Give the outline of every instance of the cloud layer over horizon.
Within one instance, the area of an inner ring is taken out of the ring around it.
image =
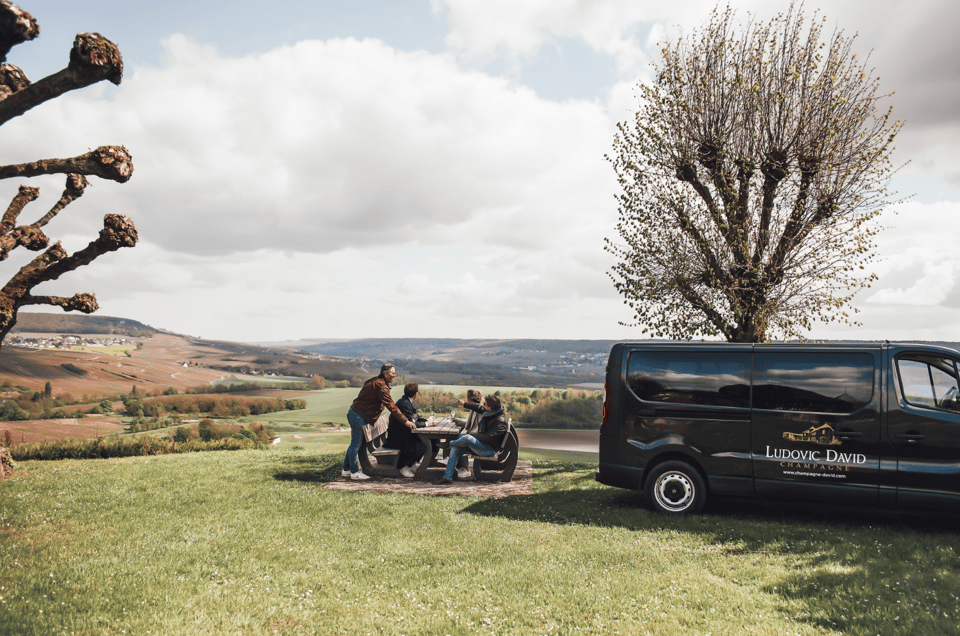
[[[606,276],[612,262],[603,249],[605,237],[615,237],[617,185],[606,160],[617,122],[633,106],[632,87],[648,73],[658,38],[702,25],[713,4],[699,1],[679,12],[660,4],[628,2],[529,2],[523,11],[511,11],[512,3],[432,0],[432,16],[449,24],[445,51],[402,50],[372,37],[306,38],[243,56],[221,54],[218,46],[176,32],[165,35],[159,64],[127,62],[122,86],[98,85],[45,104],[3,126],[2,163],[75,155],[100,145],[124,144],[134,156],[135,172],[129,184],[97,182],[47,229],[72,252],[94,238],[104,212],[118,212],[132,217],[142,236],[139,247],[106,256],[42,289],[45,293],[97,292],[104,315],[120,315],[184,333],[234,340],[383,336],[606,338],[640,337],[639,331],[616,324],[632,319]],[[923,2],[914,20],[865,19],[861,39],[876,50],[872,59],[899,93],[893,104],[910,119],[899,140],[905,185],[922,184],[923,196],[883,219],[892,228],[881,235],[880,283],[858,297],[865,333],[892,338],[952,332],[958,262],[942,240],[959,230],[960,128],[957,43],[942,25],[960,14],[955,7]],[[591,98],[548,99],[524,83],[539,55],[568,49],[571,41],[608,60],[614,80]],[[39,216],[60,195],[62,177],[29,180],[43,192],[21,218]],[[827,17],[847,27],[856,3],[843,3]],[[898,57],[923,28],[930,45]],[[818,330],[822,337],[854,337],[833,326]],[[0,194],[11,198],[19,182],[5,181]],[[929,306],[929,320],[909,305]]]

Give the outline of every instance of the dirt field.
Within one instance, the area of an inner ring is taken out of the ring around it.
[[[15,444],[69,438],[94,438],[107,435],[122,429],[123,425],[118,419],[105,417],[89,417],[81,419],[32,420],[9,422],[0,422],[0,444],[4,439],[5,431],[10,430]]]

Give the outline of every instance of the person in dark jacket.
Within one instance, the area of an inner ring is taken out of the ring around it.
[[[358,453],[363,441],[362,426],[376,422],[385,407],[405,425],[408,421],[394,403],[390,391],[390,384],[396,376],[396,370],[394,365],[388,363],[382,365],[380,374],[367,380],[348,411],[347,418],[351,428],[351,439],[343,463],[342,476],[358,480],[370,479],[359,469]]]
[[[422,458],[425,452],[425,447],[422,441],[413,434],[411,424],[418,428],[423,428],[428,420],[419,416],[414,401],[418,394],[419,386],[415,383],[407,383],[404,388],[404,396],[396,401],[396,406],[407,419],[407,423],[402,423],[398,417],[391,413],[384,447],[400,450],[398,463],[402,477],[410,478],[414,476],[412,466]]]
[[[467,469],[468,461],[467,452],[483,457],[493,457],[503,440],[503,436],[508,433],[509,427],[499,396],[489,395],[485,397],[483,405],[470,403],[458,403],[467,409],[481,413],[477,432],[473,434],[462,434],[450,443],[450,452],[445,473],[439,484],[449,484],[453,482],[454,470],[460,479],[470,478],[470,473]]]
[[[471,410],[466,420],[456,418],[452,418],[454,422],[461,427],[460,433],[465,434],[473,434],[477,432],[480,418],[483,411]],[[477,405],[481,404],[483,400],[483,395],[479,390],[469,389],[467,392],[467,402]],[[441,465],[446,466],[449,458],[439,458],[435,461]],[[458,406],[464,406],[465,402],[462,400],[458,400]]]

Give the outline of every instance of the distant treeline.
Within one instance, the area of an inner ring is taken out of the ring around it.
[[[507,415],[516,427],[595,430],[600,428],[603,392],[594,391],[537,389],[532,391],[496,391],[495,395],[500,397]],[[416,403],[419,413],[426,416],[432,412],[445,415],[457,408],[457,399],[465,399],[465,393],[458,394],[422,386]],[[460,408],[462,417],[466,411]]]
[[[452,361],[432,361],[399,359],[394,362],[405,378],[446,384],[510,386],[527,387],[561,386],[573,383],[598,383],[603,382],[602,374],[581,373],[576,375],[560,373],[520,371],[512,368],[497,365],[478,363],[464,363]]]
[[[180,394],[173,388],[169,388],[161,394],[156,390],[151,396],[135,385],[128,394],[111,394],[104,397],[92,397],[86,394],[78,400],[67,393],[53,399],[51,383],[47,382],[44,391],[22,391],[16,397],[3,399],[0,403],[0,421],[15,421],[45,419],[61,419],[113,413],[116,401],[123,404],[122,414],[138,418],[160,418],[170,414],[183,415],[211,415],[217,417],[239,417],[288,410],[297,410],[306,408],[306,400],[246,396],[202,391]],[[256,390],[263,390],[261,385],[252,385]]]

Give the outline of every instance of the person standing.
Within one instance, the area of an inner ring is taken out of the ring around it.
[[[440,484],[453,484],[454,470],[461,480],[471,476],[467,470],[468,452],[481,457],[493,457],[503,440],[503,436],[508,433],[509,427],[500,398],[494,394],[485,397],[483,405],[458,400],[459,405],[481,414],[477,432],[473,434],[462,434],[450,443],[450,454],[444,476],[439,480]]]
[[[374,424],[385,407],[404,425],[413,426],[394,403],[390,391],[390,384],[396,377],[396,370],[394,365],[387,363],[382,365],[380,374],[367,380],[348,411],[347,418],[351,428],[351,441],[346,453],[341,475],[356,480],[365,480],[370,478],[359,469],[358,452],[363,441],[362,427],[367,424]]]

